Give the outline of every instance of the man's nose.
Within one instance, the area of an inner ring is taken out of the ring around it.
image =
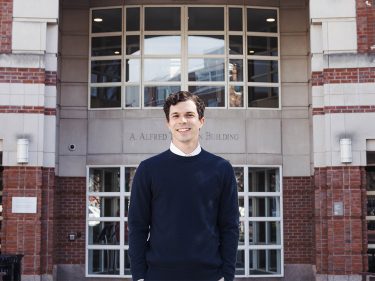
[[[186,123],[187,121],[186,117],[185,116],[181,116],[181,119],[180,119],[182,123]]]

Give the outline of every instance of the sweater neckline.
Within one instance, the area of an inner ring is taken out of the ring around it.
[[[203,154],[205,154],[206,151],[202,148],[200,153],[196,155],[192,156],[181,156],[174,153],[169,149],[168,148],[167,152],[170,157],[179,161],[188,162],[194,161],[201,158]]]

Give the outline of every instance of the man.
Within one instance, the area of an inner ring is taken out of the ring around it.
[[[221,280],[230,281],[234,279],[236,255],[238,243],[239,229],[239,214],[236,182],[233,170],[229,162],[202,149],[199,143],[199,132],[205,122],[204,113],[204,103],[199,97],[187,92],[182,91],[171,95],[167,98],[164,107],[168,127],[172,136],[170,149],[160,154],[141,162],[136,172],[133,182],[128,220],[129,226],[129,251],[133,280],[185,280],[216,281]]]

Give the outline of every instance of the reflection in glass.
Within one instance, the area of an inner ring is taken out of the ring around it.
[[[119,192],[120,190],[120,168],[90,168],[89,171],[89,192]]]
[[[250,175],[252,175],[251,180],[252,178],[253,182],[249,180],[249,191],[252,192],[276,192],[280,191],[280,188],[278,180],[279,178],[279,169],[277,168],[250,168],[249,171],[249,178],[250,180]]]
[[[224,63],[224,59],[208,58],[200,58],[198,59],[189,59],[188,68],[188,75],[189,81],[225,81],[224,72],[225,67]]]
[[[124,229],[124,237],[125,245],[128,245],[129,243],[129,235],[128,222],[125,222]]]
[[[277,10],[273,9],[260,9],[248,8],[247,11],[247,29],[248,31],[259,32],[269,32],[276,33],[277,31]]]
[[[120,259],[119,250],[88,250],[88,274],[98,274],[119,275],[119,263]]]
[[[224,7],[188,7],[188,30],[192,31],[193,30],[197,31],[201,30],[220,31],[224,31]]]
[[[106,37],[92,37],[91,50],[91,55],[94,56],[108,56],[121,55],[122,48],[121,47],[121,36],[110,36]]]
[[[128,35],[130,36],[126,36],[126,55],[140,55],[140,36],[138,35]]]
[[[140,91],[140,87],[138,86],[126,86],[125,89],[125,107],[138,107],[140,106],[139,97]]]
[[[244,168],[242,167],[233,167],[235,174],[237,184],[238,192],[244,192]]]
[[[125,210],[124,214],[126,218],[128,215],[129,208],[130,204],[130,197],[125,197]]]
[[[125,63],[126,69],[126,82],[139,82],[140,80],[140,70],[141,66],[140,61],[139,59],[126,59]]]
[[[92,33],[109,32],[118,32],[122,30],[122,9],[118,8],[114,9],[107,9],[93,10],[92,13]]]
[[[276,87],[248,87],[248,105],[249,107],[270,108],[278,108],[279,106],[279,97],[278,88]]]
[[[131,192],[131,190],[133,179],[135,175],[136,169],[136,167],[126,167],[125,170],[125,192]]]
[[[375,244],[375,221],[367,221],[367,230],[368,240],[368,244]]]
[[[148,82],[153,81],[161,82],[163,81],[167,82],[168,81],[181,81],[181,60],[176,58],[177,59],[145,59],[144,62],[143,72],[144,76],[144,81]]]
[[[199,96],[204,102],[206,107],[224,107],[225,103],[225,87],[223,86],[189,86],[189,91],[194,94]]]
[[[229,106],[232,107],[243,107],[244,105],[244,96],[243,87],[241,86],[229,85]]]
[[[244,197],[240,196],[238,200],[240,217],[245,217],[245,208]]]
[[[244,275],[245,273],[245,255],[244,250],[238,250],[237,253],[236,267],[235,272],[236,275]]]
[[[375,169],[372,167],[368,167],[366,168],[366,172],[367,182],[366,180],[367,187],[367,191],[375,191]],[[367,157],[367,161],[368,163],[368,159]],[[368,155],[368,152],[367,153]]]
[[[276,274],[281,274],[281,254],[280,250],[269,249],[271,250],[250,250],[250,274],[253,275]]]
[[[243,53],[243,37],[239,35],[230,35],[229,38],[229,54],[236,55],[242,55]]]
[[[91,87],[90,94],[90,107],[93,108],[112,108],[121,107],[121,87]]]
[[[229,8],[229,31],[242,31],[242,24],[243,26],[242,17],[242,8]]]
[[[230,59],[229,62],[228,71],[229,69],[229,80],[232,81],[243,81],[243,60],[241,59]]]
[[[121,214],[119,213],[120,207],[120,198],[118,197],[105,197],[93,196],[89,196],[89,214],[90,212],[94,215],[91,217],[117,217]]]
[[[175,30],[181,30],[181,22],[180,17],[181,11],[180,7],[145,7],[145,31],[152,31]]]
[[[181,52],[181,36],[173,35],[146,35],[144,41],[144,54],[147,55],[179,55]]]
[[[277,197],[252,197],[250,198],[249,199],[249,216],[252,217],[279,217],[280,215],[280,209],[279,198]]]
[[[128,252],[128,250],[125,250],[124,259],[125,264],[124,267],[124,274],[127,275],[131,275],[130,264],[130,258]]]
[[[244,245],[245,243],[245,223],[244,221],[240,221],[239,228],[239,245]]]
[[[251,222],[250,220],[249,225],[249,232],[248,230],[249,238],[249,244],[255,244],[253,243],[254,239],[254,222]]]
[[[197,55],[224,54],[225,44],[223,35],[190,35],[188,38],[188,53],[191,55]]]
[[[175,92],[180,91],[180,86],[145,86],[144,89],[144,106],[147,107],[159,107],[163,106],[166,98],[171,94]]]
[[[277,37],[272,37],[252,36],[248,36],[248,54],[251,55],[278,56],[278,48]]]
[[[120,241],[119,236],[120,229],[119,225],[120,223],[119,221],[113,222],[105,222],[93,221],[89,221],[88,237],[89,245],[119,245]]]
[[[100,83],[117,82],[121,82],[121,60],[111,60],[109,61],[105,60],[102,60],[98,61],[91,61],[91,83]]]
[[[375,216],[375,196],[371,195],[367,195],[367,216]]]
[[[280,244],[280,234],[281,236],[280,227],[280,222],[265,222],[259,221],[261,222],[251,222],[252,227],[251,227],[249,235],[251,238],[249,242],[253,245],[273,245]]]
[[[130,8],[127,8],[126,11],[126,31],[139,31],[140,29],[140,8],[138,7],[134,7]]]
[[[277,83],[278,81],[278,61],[272,60],[248,60],[248,81],[251,82],[262,82]]]

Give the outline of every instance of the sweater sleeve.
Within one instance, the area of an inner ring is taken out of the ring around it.
[[[147,269],[146,258],[145,256],[148,245],[149,228],[151,219],[151,189],[146,170],[146,167],[142,161],[137,170],[133,180],[128,218],[129,236],[129,252],[132,276],[133,280],[144,279]]]
[[[218,222],[220,237],[220,250],[223,262],[222,269],[225,281],[230,281],[234,280],[237,251],[239,235],[239,220],[238,197],[236,180],[232,166],[227,161],[227,165],[225,169],[222,191],[220,196],[220,200]]]

